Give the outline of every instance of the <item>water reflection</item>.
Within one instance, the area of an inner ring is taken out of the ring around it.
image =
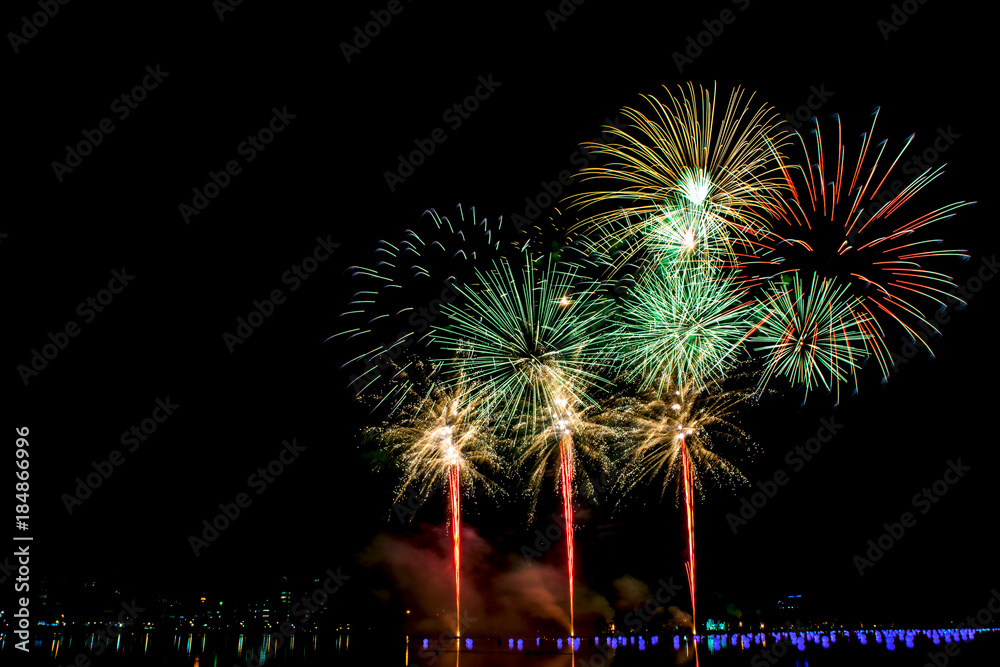
[[[995,659],[1000,638],[996,630],[950,629],[879,629],[848,631],[791,631],[700,635],[696,637],[666,635],[663,643],[657,635],[615,634],[596,637],[544,637],[528,638],[515,636],[444,638],[363,635],[332,634],[321,643],[316,633],[298,633],[290,637],[266,633],[205,633],[129,631],[110,637],[96,630],[84,632],[52,632],[34,637],[36,650],[47,652],[57,664],[75,664],[81,655],[91,659],[102,654],[126,657],[120,664],[213,667],[237,665],[298,665],[315,657],[314,664],[347,665],[364,664],[449,667],[463,664],[467,667],[515,666],[519,667],[579,665],[589,667],[623,664],[695,664],[700,643],[704,650],[699,659],[705,664],[771,664],[780,659],[803,666],[818,655],[835,652],[843,664],[881,665],[896,653],[907,653],[916,656],[943,649],[950,643],[970,657],[970,664],[983,664],[972,659],[976,643]],[[11,640],[0,633],[0,649]]]
[[[269,661],[279,663],[310,656],[318,652],[318,636],[312,633],[294,634],[287,638],[277,633],[248,634],[206,633],[186,633],[124,630],[111,637],[104,631],[60,631],[38,634],[34,643],[36,650],[43,651],[63,665],[114,654],[126,658],[158,657],[169,664],[186,665],[217,665],[220,658],[243,661],[252,664],[263,664]],[[346,653],[349,646],[349,636],[337,636],[337,649]],[[0,632],[0,651],[8,642],[7,636]]]

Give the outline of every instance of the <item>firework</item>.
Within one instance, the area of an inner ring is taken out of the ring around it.
[[[525,439],[516,459],[519,467],[529,473],[526,483],[532,502],[533,509],[548,474],[554,473],[558,479],[557,486],[560,490],[568,489],[574,498],[577,494],[587,498],[595,492],[589,481],[590,474],[608,473],[610,466],[610,460],[606,451],[606,444],[622,434],[621,430],[600,419],[600,406],[586,405],[569,395],[556,397],[553,404],[548,410],[541,430]],[[568,473],[566,479],[571,483],[565,486],[562,476],[565,463]]]
[[[517,276],[507,259],[500,259],[489,272],[477,271],[478,285],[454,285],[461,301],[444,307],[447,322],[433,329],[432,338],[447,354],[460,353],[465,355],[462,362],[470,379],[483,385],[492,410],[502,416],[505,432],[519,423],[526,422],[525,432],[535,433],[558,399],[568,397],[593,404],[586,390],[601,379],[598,372],[608,357],[604,337],[610,326],[607,316],[611,304],[597,284],[581,278],[578,267],[556,265],[550,261],[544,271],[534,267],[535,261],[528,259]],[[449,359],[442,359],[445,366],[453,362]]]
[[[456,635],[460,626],[461,512],[461,498],[463,487],[470,492],[477,485],[491,492],[498,487],[482,473],[481,468],[499,468],[492,428],[484,411],[479,387],[467,380],[459,367],[454,377],[444,384],[438,382],[437,371],[418,361],[411,369],[410,374],[418,376],[409,383],[402,409],[393,421],[368,430],[367,437],[379,441],[386,449],[386,458],[399,466],[403,474],[396,499],[398,503],[408,489],[415,489],[422,498],[436,488],[445,486],[450,500],[456,612]]]
[[[442,305],[457,298],[452,286],[457,282],[471,280],[476,265],[516,248],[501,220],[492,225],[485,218],[477,219],[475,207],[466,210],[459,204],[454,221],[429,209],[422,218],[426,224],[404,231],[400,241],[381,240],[377,245],[374,262],[367,266],[353,266],[348,268],[359,287],[345,312],[341,316],[345,322],[345,329],[330,337],[346,347],[351,358],[342,366],[352,372],[349,385],[358,395],[378,393],[390,411],[397,408],[406,395],[406,383],[393,381],[426,352],[427,335],[431,326],[440,316]]]
[[[579,207],[599,206],[604,209],[577,224],[598,251],[618,255],[618,262],[626,262],[645,250],[651,250],[654,257],[663,250],[660,239],[648,233],[665,209],[696,223],[681,229],[686,234],[709,231],[714,236],[718,227],[727,228],[729,236],[742,237],[764,225],[766,214],[778,188],[784,184],[773,158],[787,140],[784,132],[779,129],[777,113],[770,107],[754,104],[752,93],[744,102],[744,91],[735,88],[723,110],[717,108],[715,87],[710,91],[689,83],[676,97],[667,91],[665,102],[649,94],[642,97],[650,109],[648,113],[627,107],[620,112],[631,122],[626,129],[609,127],[610,141],[585,145],[593,154],[607,158],[607,164],[582,169],[582,180],[597,180],[610,187],[580,194],[569,201]]]
[[[898,187],[882,190],[892,175],[903,176],[910,170],[904,157],[915,136],[909,136],[889,163],[888,141],[874,142],[877,108],[869,131],[862,134],[855,164],[849,164],[839,116],[835,116],[836,134],[833,147],[824,143],[820,124],[816,120],[809,137],[800,131],[794,139],[802,155],[798,164],[778,159],[792,198],[771,210],[775,223],[771,231],[761,230],[741,259],[745,274],[766,277],[792,272],[817,273],[823,278],[837,279],[843,287],[842,299],[855,298],[855,328],[862,330],[867,354],[876,357],[885,380],[892,364],[885,339],[885,327],[900,327],[910,339],[919,340],[930,353],[926,340],[916,330],[918,326],[933,336],[940,333],[921,312],[926,306],[943,307],[954,283],[948,275],[923,266],[927,262],[956,257],[967,259],[965,251],[940,247],[941,239],[924,237],[928,227],[952,217],[956,211],[974,202],[958,201],[927,212],[907,213],[908,202],[943,173],[944,166],[926,170],[909,180],[896,181]]]
[[[717,385],[699,385],[689,380],[680,385],[672,376],[665,381],[664,391],[641,394],[628,400],[614,411],[611,418],[626,425],[631,436],[624,440],[629,462],[622,477],[624,489],[632,490],[662,475],[662,496],[676,483],[677,497],[684,507],[687,550],[685,567],[691,600],[693,631],[696,632],[696,604],[694,495],[704,492],[703,478],[707,477],[720,484],[746,483],[746,479],[733,465],[715,452],[715,440],[753,448],[749,438],[733,421],[736,411],[754,395],[744,390],[723,390]]]
[[[581,418],[587,404],[594,404],[587,390],[600,379],[596,371],[605,357],[603,334],[608,328],[607,314],[610,303],[596,284],[581,280],[576,267],[559,267],[550,262],[548,268],[540,273],[529,258],[518,277],[506,260],[496,264],[491,272],[479,274],[479,286],[458,288],[466,303],[447,307],[448,323],[433,335],[443,349],[468,354],[467,368],[471,378],[485,386],[493,409],[507,420],[506,432],[527,433],[533,444],[527,448],[522,459],[536,458],[530,484],[535,498],[554,451],[558,452],[559,488],[562,496],[567,545],[567,569],[570,597],[570,631],[573,635],[573,551],[574,430],[584,422]]]
[[[695,266],[719,268],[730,264],[733,251],[727,228],[718,218],[692,206],[660,206],[656,213],[648,215],[645,220],[647,229],[639,231],[645,241],[649,256],[663,269],[674,270]]]
[[[661,476],[663,497],[676,483],[682,483],[686,468],[683,461],[684,451],[691,459],[692,488],[703,495],[705,487],[704,477],[719,485],[733,485],[745,483],[745,479],[735,467],[716,453],[717,443],[723,443],[733,449],[753,450],[754,446],[749,437],[735,422],[738,410],[756,398],[755,392],[741,389],[721,389],[718,384],[699,385],[689,379],[682,384],[671,376],[665,380],[659,392],[647,390],[620,401],[609,416],[626,427],[627,437],[622,441],[628,449],[625,453],[629,463],[621,481],[626,491],[635,490]],[[746,376],[736,373],[728,382],[739,382]],[[682,487],[677,484],[678,499],[682,497]]]
[[[530,471],[528,482],[532,511],[536,506],[539,493],[550,473],[556,478],[556,487],[561,497],[564,520],[564,532],[567,548],[567,569],[570,605],[570,635],[575,634],[574,617],[574,575],[575,553],[573,500],[577,495],[591,496],[594,490],[590,480],[590,474],[608,473],[611,462],[606,451],[606,443],[621,433],[616,428],[592,419],[598,408],[591,405],[583,405],[574,396],[556,394],[552,405],[548,408],[542,429],[527,441],[518,458],[518,467]]]
[[[646,276],[625,299],[621,311],[620,332],[615,339],[623,374],[644,386],[663,390],[663,383],[673,383],[689,379],[699,385],[721,378],[736,362],[746,337],[753,327],[754,300],[730,273],[699,269],[683,269],[657,272]]]
[[[806,290],[798,273],[791,277],[790,284],[777,280],[768,285],[767,294],[758,304],[759,323],[749,342],[765,356],[764,370],[760,378],[761,387],[776,375],[784,376],[794,385],[804,385],[806,397],[811,389],[821,386],[828,391],[836,391],[838,403],[840,384],[850,381],[856,386],[858,369],[865,352],[865,342],[875,329],[861,303],[847,294],[845,286],[837,286],[834,280],[823,279],[813,274]]]

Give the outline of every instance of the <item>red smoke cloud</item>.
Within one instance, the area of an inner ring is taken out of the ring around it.
[[[462,634],[485,636],[566,634],[569,628],[567,579],[565,569],[537,560],[527,561],[518,553],[500,553],[470,526],[462,526]],[[454,632],[454,582],[449,539],[445,528],[422,525],[412,534],[405,536],[379,534],[358,558],[363,566],[380,568],[388,574],[396,591],[411,611],[407,627],[408,632],[433,634]],[[577,578],[575,622],[580,633],[588,633],[599,619],[610,620],[615,612],[606,599],[588,588]],[[392,597],[385,592],[375,592],[383,601]]]

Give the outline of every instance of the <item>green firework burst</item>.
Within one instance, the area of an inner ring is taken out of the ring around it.
[[[616,341],[619,360],[624,374],[644,387],[662,391],[666,383],[691,381],[700,386],[725,374],[736,362],[746,337],[753,327],[754,302],[729,274],[703,269],[687,268],[649,274],[626,299],[622,311],[621,332]]]
[[[590,403],[587,390],[600,379],[598,373],[608,355],[604,347],[604,336],[610,325],[608,315],[611,302],[602,292],[599,284],[583,279],[576,266],[558,266],[549,261],[545,269],[535,268],[535,262],[527,257],[522,270],[515,271],[508,260],[501,259],[487,272],[477,271],[478,285],[454,285],[460,299],[443,308],[447,322],[432,329],[431,337],[445,352],[461,354],[470,380],[481,384],[487,390],[491,407],[504,415],[505,429],[526,422],[532,434],[559,399]]]
[[[784,376],[794,385],[804,385],[807,393],[818,386],[837,393],[838,402],[840,385],[849,381],[857,385],[856,371],[866,353],[865,327],[870,320],[857,300],[847,293],[846,286],[837,286],[834,280],[812,274],[806,291],[800,276],[796,272],[789,283],[771,280],[757,308],[758,327],[750,339],[756,350],[764,355],[764,370],[760,378],[761,387],[775,376]]]

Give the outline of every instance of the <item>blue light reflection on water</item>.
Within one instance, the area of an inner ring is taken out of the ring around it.
[[[994,659],[1000,652],[1000,631],[959,629],[881,629],[846,632],[793,631],[688,637],[672,636],[657,650],[658,636],[620,634],[590,638],[537,638],[535,646],[525,652],[526,638],[453,638],[442,644],[437,639],[415,636],[400,645],[397,655],[400,665],[424,665],[429,653],[444,657],[438,667],[448,667],[461,651],[461,662],[468,667],[519,663],[529,657],[550,656],[533,663],[542,664],[578,654],[578,658],[564,664],[589,665],[598,653],[609,665],[618,656],[626,664],[647,664],[655,656],[692,657],[696,644],[702,660],[739,658],[739,662],[725,664],[751,664],[749,660],[767,650],[769,655],[795,655],[795,664],[808,664],[808,660],[828,651],[841,656],[864,655],[862,664],[879,664],[893,653],[907,653],[923,659],[931,652],[944,650],[944,643],[972,657],[971,644],[984,642],[983,649]],[[279,665],[297,664],[315,653],[331,664],[360,664],[345,658],[363,656],[366,651],[380,651],[400,637],[382,636],[378,642],[370,638],[355,649],[347,636],[325,637],[317,645],[317,637],[303,632],[293,644],[276,634],[158,633],[139,631],[120,633],[103,648],[108,653],[127,657],[166,656],[159,664],[207,667],[234,663],[235,659]],[[33,636],[34,647],[64,664],[71,664],[78,653],[92,653],[102,645],[97,633],[49,632]],[[10,645],[10,638],[0,635],[0,648]]]

